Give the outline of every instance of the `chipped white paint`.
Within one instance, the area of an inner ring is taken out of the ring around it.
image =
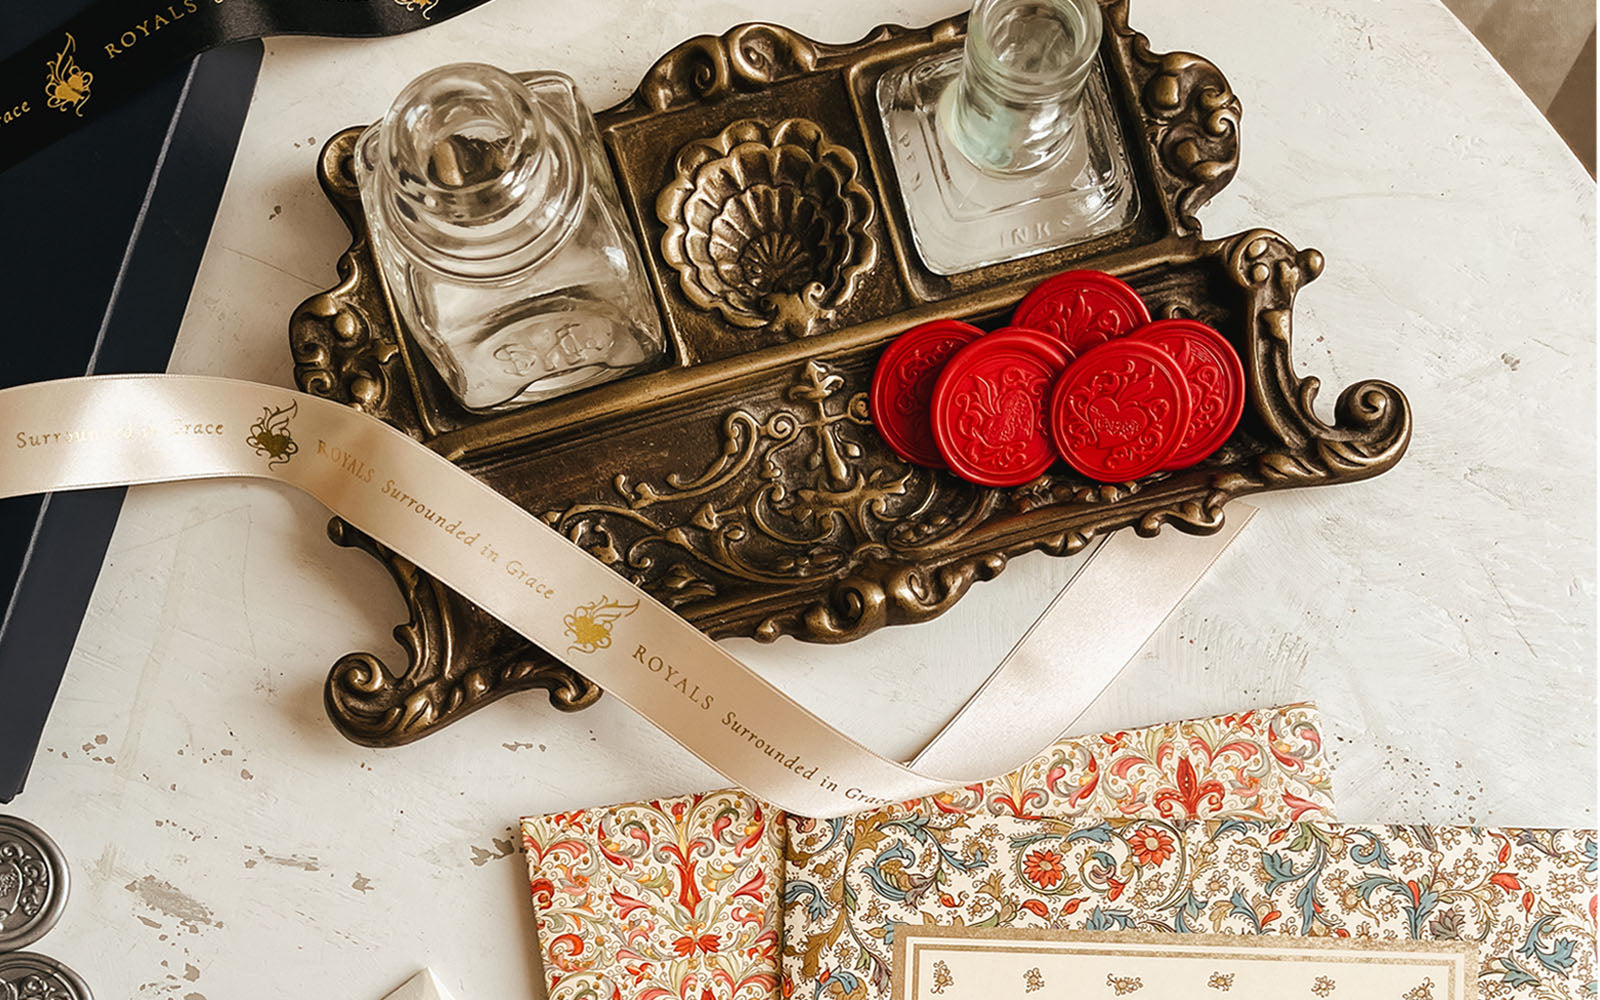
[[[1085,720],[1085,728],[1119,727],[1310,697],[1324,706],[1343,815],[1351,820],[1563,824],[1594,823],[1594,188],[1562,144],[1475,42],[1433,0],[1284,0],[1268,3],[1133,0],[1134,19],[1160,49],[1189,48],[1217,59],[1244,101],[1242,174],[1202,216],[1213,235],[1263,223],[1327,253],[1327,273],[1300,298],[1296,358],[1334,392],[1354,379],[1382,375],[1406,388],[1417,410],[1417,441],[1399,469],[1367,484],[1264,497],[1262,516]],[[322,534],[327,514],[302,496],[267,487],[216,482],[133,490],[27,791],[11,809],[45,826],[65,847],[76,873],[72,905],[40,947],[82,971],[101,997],[190,1000],[267,996],[378,997],[425,961],[448,966],[457,996],[509,1000],[538,995],[532,916],[510,826],[520,814],[696,789],[717,779],[615,702],[563,716],[534,694],[512,698],[410,748],[377,752],[345,743],[322,716],[321,683],[338,655],[361,648],[399,655],[388,633],[404,614],[385,573],[366,556],[333,547]],[[379,42],[287,40],[272,43],[246,134],[184,326],[175,369],[291,383],[285,319],[302,298],[331,284],[346,233],[312,180],[317,148],[338,127],[374,118],[412,74],[429,65],[464,57],[572,72],[597,107],[623,96],[657,54],[684,38],[765,14],[829,41],[855,38],[880,21],[923,23],[954,11],[958,3],[679,4],[598,0],[570,9],[535,0],[501,0],[419,36]],[[944,722],[1069,573],[1062,562],[1025,558],[939,621],[839,648],[735,643],[740,654],[877,749],[907,755]]]

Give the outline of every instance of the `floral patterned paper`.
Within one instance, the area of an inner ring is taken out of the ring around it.
[[[1243,818],[1333,818],[1331,779],[1322,751],[1320,721],[1314,704],[1302,703],[1277,708],[1060,740],[1012,774],[921,801],[916,807],[925,812],[959,811],[1026,818],[1048,817],[1058,819],[1146,816],[1174,819],[1219,815]]]
[[[1164,820],[1219,816],[1247,819],[1334,819],[1331,787],[1315,705],[1297,704],[1278,708],[1061,740],[1014,773],[949,793],[835,821],[789,817],[784,891],[785,963],[790,982],[854,981],[871,996],[887,996],[891,944],[881,913],[922,913],[1004,926],[1015,917],[1019,900],[1002,901],[985,879],[998,877],[986,863],[990,848],[970,839],[970,832],[995,828],[984,817],[1071,822],[1088,819],[1137,817]],[[1039,885],[1060,886],[1070,877],[1059,856],[1040,851],[1020,860]],[[862,874],[867,856],[875,859],[861,889],[839,878],[841,871]],[[1152,857],[1174,846],[1154,835],[1143,850]],[[1036,899],[1027,902],[1043,917],[1046,904]]]
[[[1079,825],[1052,819],[882,811],[840,829],[849,850],[812,875],[839,885],[840,907],[791,907],[786,913],[782,996],[887,998],[896,925],[1044,928],[1098,931],[1308,935],[1386,940],[1462,940],[1480,943],[1479,996],[1555,1000],[1595,996],[1596,842],[1594,831],[1342,825],[1229,819],[1175,823],[1162,818]]]
[[[548,988],[552,1000],[658,1000],[763,1000],[776,996],[785,827],[783,814],[739,791],[721,792],[523,819],[523,831]],[[1306,815],[1333,818],[1330,784],[1315,706],[1301,705],[1060,741],[1015,774],[870,815],[957,818],[966,814],[1070,820],[1134,815],[1171,818],[1220,815],[1284,820]],[[835,878],[847,848],[828,832],[845,822],[788,819],[792,865],[803,866],[783,905],[829,914],[845,928],[845,903]]]
[[[775,996],[779,925],[778,900],[782,835],[781,814],[742,792],[730,790],[678,798],[526,818],[522,828],[550,1000],[654,1000],[658,998],[760,1000]]]

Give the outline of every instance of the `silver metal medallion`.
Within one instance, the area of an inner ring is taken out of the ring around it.
[[[0,954],[25,947],[46,933],[58,920],[68,895],[69,877],[64,856],[54,841],[34,824],[15,817],[0,815]],[[0,1000],[12,1000],[1,989]],[[18,993],[18,997],[30,997],[34,994]]]
[[[36,953],[16,952],[0,955],[0,1000],[93,1000],[91,992],[83,979],[70,969],[53,959]]]

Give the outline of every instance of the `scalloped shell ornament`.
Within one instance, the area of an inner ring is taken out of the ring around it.
[[[673,179],[657,198],[657,216],[667,227],[661,241],[662,256],[677,273],[682,294],[696,307],[715,312],[735,327],[766,330],[787,340],[807,336],[836,317],[836,308],[848,300],[877,257],[877,246],[867,229],[875,213],[874,201],[860,181],[856,157],[847,149],[829,141],[816,123],[795,117],[770,127],[756,120],[735,121],[714,138],[692,141],[677,154]]]

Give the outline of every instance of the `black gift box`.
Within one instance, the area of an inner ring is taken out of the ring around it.
[[[0,287],[5,305],[5,352],[0,363],[0,387],[68,376],[165,370],[229,172],[261,60],[262,45],[253,41],[218,49],[194,59],[95,121],[0,174]],[[8,802],[21,790],[83,617],[120,509],[123,490],[104,489],[0,500],[0,802]],[[0,60],[46,33],[87,3],[11,4],[0,10]]]

